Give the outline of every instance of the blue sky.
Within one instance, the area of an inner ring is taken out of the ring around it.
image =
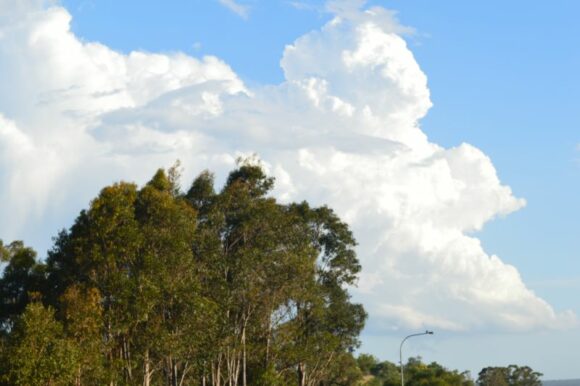
[[[461,229],[464,234],[479,238],[488,255],[497,254],[504,263],[515,266],[527,288],[549,303],[557,313],[569,309],[579,315],[580,264],[578,231],[580,180],[580,113],[576,105],[580,99],[580,50],[576,41],[580,31],[576,18],[580,10],[580,3],[573,1],[542,2],[510,1],[469,2],[416,0],[370,1],[363,8],[379,6],[395,10],[401,24],[413,28],[415,32],[402,35],[427,79],[433,106],[418,124],[430,141],[446,149],[468,143],[480,149],[492,162],[502,183],[510,186],[515,197],[525,199],[527,204],[522,209],[509,197],[491,214],[500,218],[485,223],[483,230]],[[217,1],[134,2],[64,0],[60,3],[72,15],[71,30],[83,42],[99,42],[110,49],[126,55],[135,50],[170,55],[181,52],[196,58],[211,54],[226,63],[246,87],[261,93],[264,86],[277,85],[285,81],[280,63],[285,47],[312,30],[319,30],[337,15],[325,11],[325,1],[309,2],[298,7],[287,1],[239,1],[248,11],[240,16]],[[485,365],[516,363],[529,364],[552,378],[580,377],[574,368],[575,348],[580,342],[578,327],[550,328],[549,323],[530,329],[497,326],[484,320],[502,308],[490,308],[489,313],[468,318],[461,314],[461,305],[445,298],[446,289],[441,292],[443,307],[464,324],[456,328],[449,319],[441,323],[434,337],[408,343],[409,353],[440,362],[450,367],[475,371]],[[423,326],[386,317],[386,326],[372,307],[382,310],[382,304],[363,292],[356,297],[369,302],[371,317],[370,326],[364,334],[362,351],[368,351],[386,359],[395,360],[401,335]],[[74,215],[96,193],[87,188],[70,206],[50,206],[42,211],[40,224],[15,234],[31,243],[41,251],[49,246],[49,237],[60,227],[69,225]],[[118,172],[102,172],[93,184],[99,186],[120,178],[141,180],[150,170],[127,175],[128,167]],[[39,134],[6,105],[0,96],[0,111],[35,140]],[[118,150],[115,138],[108,139],[107,150],[116,154],[115,161],[128,166],[133,156]],[[418,315],[428,315],[431,309],[428,298],[412,299]],[[314,200],[334,200],[331,193],[311,193]],[[150,156],[152,164],[176,158],[173,150],[167,158]],[[245,101],[233,101],[231,107],[237,111],[245,108]],[[61,173],[69,175],[83,174],[76,166]],[[276,166],[275,157],[264,150],[265,160]],[[442,274],[435,268],[431,276],[415,276],[419,281]],[[297,65],[290,60],[284,66],[290,73]],[[490,201],[501,190],[499,186],[487,196]],[[258,146],[249,140],[245,150]],[[385,285],[384,289],[396,292],[398,288]],[[272,122],[265,117],[262,125],[267,126]],[[92,168],[100,171],[104,166],[95,164]],[[401,307],[391,301],[389,307]],[[373,257],[368,264],[378,264]]]

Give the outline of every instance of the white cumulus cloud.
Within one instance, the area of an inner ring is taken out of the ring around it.
[[[393,13],[379,8],[364,10],[337,1],[328,5],[337,16],[319,30],[308,33],[287,46],[281,59],[285,82],[248,89],[227,64],[215,57],[194,58],[180,53],[170,55],[139,52],[124,55],[98,43],[83,42],[70,31],[71,16],[63,7],[32,1],[0,0],[1,9],[13,5],[14,12],[0,14],[0,151],[0,196],[4,203],[0,225],[0,238],[30,237],[35,232],[56,233],[57,229],[46,229],[84,206],[101,186],[116,179],[144,181],[156,168],[181,158],[189,177],[207,167],[223,177],[239,154],[258,154],[278,182],[275,194],[283,200],[307,200],[316,205],[329,204],[350,224],[360,244],[358,251],[364,270],[355,297],[364,303],[370,315],[370,328],[385,330],[430,327],[450,330],[562,328],[576,324],[576,316],[568,311],[559,313],[525,286],[516,268],[487,253],[473,233],[487,222],[521,208],[526,204],[501,183],[490,159],[470,143],[447,149],[429,141],[419,124],[432,105],[426,78],[401,35],[407,30],[396,22]]]

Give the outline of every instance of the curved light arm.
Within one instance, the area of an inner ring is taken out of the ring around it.
[[[400,345],[400,358],[401,378],[401,386],[404,386],[404,367],[403,362],[402,349],[404,342],[408,339],[412,337],[426,335],[433,335],[433,331],[426,330],[425,332],[421,333],[412,334],[405,337],[402,341]]]

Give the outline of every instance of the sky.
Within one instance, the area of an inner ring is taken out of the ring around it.
[[[360,350],[396,362],[401,339],[408,334],[432,328],[436,335],[411,339],[405,345],[405,356],[418,355],[473,374],[488,365],[526,364],[543,373],[547,379],[578,377],[580,263],[578,230],[580,181],[580,99],[578,2],[561,0],[554,2],[501,1],[471,2],[414,0],[368,1],[292,1],[238,0],[145,2],[100,0],[0,0],[0,161],[0,240],[22,239],[44,256],[58,230],[67,227],[103,186],[122,179],[143,183],[158,169],[181,159],[185,186],[202,169],[211,169],[222,182],[238,156],[256,155],[278,182],[274,194],[282,201],[307,200],[315,205],[329,204],[351,227],[359,243],[358,254],[364,269],[353,297],[364,304],[369,314]]]

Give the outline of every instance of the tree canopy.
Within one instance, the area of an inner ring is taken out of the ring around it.
[[[1,256],[6,265],[0,283],[2,350],[1,381],[7,384],[37,384],[184,385],[188,384],[221,385],[349,384],[337,364],[355,362],[350,352],[359,345],[358,337],[367,316],[362,306],[351,301],[347,288],[355,283],[360,266],[354,250],[356,243],[347,225],[328,207],[311,207],[307,202],[282,204],[269,195],[275,182],[258,166],[243,162],[230,174],[221,190],[215,190],[213,175],[207,171],[200,174],[185,193],[180,191],[178,169],[159,170],[143,188],[123,181],[106,187],[80,214],[70,229],[59,232],[45,262],[38,261],[34,252],[19,242],[1,246]]]
[[[410,386],[473,386],[474,384],[468,372],[459,372],[455,370],[450,370],[435,362],[428,364],[424,363],[420,358],[410,358],[404,368],[405,378],[405,385]],[[381,362],[372,355],[362,354],[357,359],[358,365],[364,376],[362,384],[370,386],[399,386],[401,382],[400,366],[388,361]]]
[[[527,366],[510,365],[506,367],[487,367],[481,370],[478,376],[477,385],[482,386],[542,386],[541,378],[542,374],[533,370]]]

